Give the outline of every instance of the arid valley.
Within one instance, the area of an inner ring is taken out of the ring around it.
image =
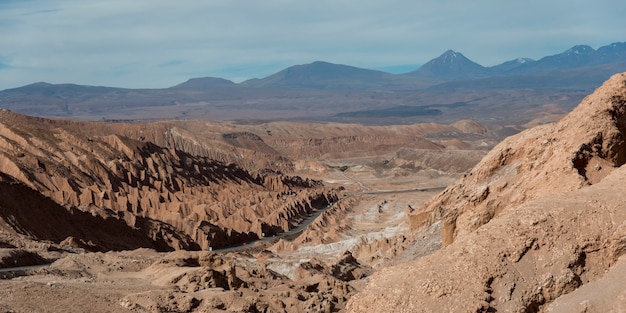
[[[164,122],[148,124],[112,124],[53,120],[29,117],[8,111],[2,111],[3,164],[3,266],[27,266],[55,261],[48,266],[3,271],[3,295],[5,310],[27,311],[56,310],[81,312],[88,306],[100,305],[98,311],[258,311],[342,311],[350,296],[364,287],[365,281],[378,267],[426,255],[440,247],[440,228],[437,224],[414,235],[409,234],[408,215],[474,165],[497,140],[481,124],[465,120],[452,125],[371,126],[282,122],[255,125],[197,122]],[[329,207],[304,230],[283,239],[279,235],[300,224],[308,215]],[[33,292],[46,299],[39,308],[29,299]],[[245,244],[231,251],[220,251],[223,247]],[[254,242],[265,235],[270,241]],[[171,252],[167,250],[205,250]]]
[[[4,108],[0,112],[0,312],[582,312],[625,312],[626,240],[626,74],[606,75],[625,63],[621,51],[619,63],[586,63],[584,68],[512,75],[505,79],[487,68],[464,80],[432,81],[418,91],[402,89],[425,77],[389,76],[391,89],[370,92],[370,85],[338,90],[300,85],[283,89],[285,82],[310,75],[324,65],[329,74],[341,67],[320,63],[296,68],[279,75],[238,86],[208,78],[161,90],[99,90],[95,87],[37,84],[0,92]],[[409,99],[429,104],[408,111],[401,103]],[[169,102],[162,105],[134,106],[147,98]],[[448,52],[435,60],[462,59],[460,54]],[[558,56],[564,59],[585,50],[575,47]],[[586,74],[596,73],[572,88],[563,88]],[[206,94],[223,98],[204,102],[197,99]],[[255,110],[247,111],[253,98],[261,99]],[[290,111],[283,107],[290,100],[300,107]],[[601,51],[623,49],[625,44],[615,44]],[[187,102],[170,102],[167,97],[180,97]],[[213,112],[225,118],[208,119]],[[309,106],[313,98],[324,104]]]

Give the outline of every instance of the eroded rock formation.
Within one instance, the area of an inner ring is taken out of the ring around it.
[[[125,249],[146,246],[163,250],[176,249],[205,249],[222,247],[289,230],[315,209],[321,208],[336,198],[335,191],[326,188],[319,182],[292,176],[286,176],[273,170],[249,171],[233,163],[228,164],[204,157],[115,134],[97,136],[88,131],[80,132],[76,130],[89,128],[89,123],[58,121],[27,117],[4,110],[0,114],[0,166],[4,196],[1,205],[5,227],[17,232],[58,242],[70,237],[76,240],[68,240],[93,249]]]
[[[626,87],[624,83],[624,73],[615,76],[582,101],[578,107],[556,124],[540,126],[508,138],[498,145],[478,164],[460,180],[430,202],[428,206],[416,212],[412,221],[414,228],[440,220],[444,222],[444,244],[450,244],[456,236],[468,233],[485,224],[505,208],[549,194],[574,190],[599,182],[608,174],[626,162]]]
[[[503,312],[618,312],[623,310],[626,295],[613,275],[619,275],[623,279],[626,235],[626,196],[624,192],[626,140],[626,73],[614,76],[589,96],[571,113],[556,124],[538,127],[509,138],[492,150],[472,171],[412,215],[412,228],[418,230],[429,225],[442,222],[442,237],[445,247],[432,254],[407,263],[382,269],[373,276],[365,290],[351,298],[348,305],[348,312]]]
[[[356,291],[348,283],[367,274],[371,270],[359,264],[350,253],[346,253],[330,266],[313,260],[295,266],[293,279],[276,272],[264,262],[253,262],[227,255],[220,255],[204,252],[187,252],[179,251],[165,257],[139,272],[137,276],[151,278],[153,284],[164,287],[174,287],[175,291],[168,289],[128,295],[119,301],[122,306],[135,311],[160,312],[164,311],[205,312],[212,311],[245,312],[333,312],[343,308],[348,297]]]

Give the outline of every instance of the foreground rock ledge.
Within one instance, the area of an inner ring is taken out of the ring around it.
[[[431,255],[409,263],[383,269],[375,274],[364,291],[351,298],[347,307],[349,312],[623,312],[626,308],[626,290],[611,276],[624,274],[626,245],[626,196],[623,185],[626,175],[624,142],[626,127],[626,73],[614,76],[559,123],[530,130],[510,138],[499,145],[463,179],[449,188],[412,218],[415,229],[438,220],[444,221],[443,240],[448,246]],[[596,292],[587,294],[591,287]]]

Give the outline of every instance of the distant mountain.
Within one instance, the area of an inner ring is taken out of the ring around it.
[[[428,62],[415,71],[407,73],[407,75],[416,77],[440,79],[451,80],[471,79],[481,77],[486,77],[489,73],[488,69],[466,58],[463,54],[452,50],[449,50],[438,57]]]
[[[479,120],[507,119],[511,123],[528,122],[534,113],[546,111],[540,106],[550,103],[567,110],[613,74],[626,71],[626,43],[618,42],[596,49],[581,44],[561,53],[535,60],[519,58],[491,67],[485,67],[470,60],[460,53],[450,50],[425,64],[417,70],[404,74],[396,74],[321,61],[289,67],[264,78],[237,83],[221,78],[210,77],[194,78],[173,87],[162,89],[132,89],[64,84],[37,83],[17,88],[0,91],[0,107],[30,115],[105,120],[125,120],[171,118],[200,118],[229,120],[288,119],[294,118],[359,122],[364,121],[373,123],[372,116],[404,122],[421,121],[451,121],[455,118],[473,118]]]
[[[195,90],[199,90],[217,87],[233,87],[237,85],[232,81],[220,78],[208,77],[203,77],[201,78],[192,78],[181,84],[171,87],[173,89],[182,89]]]
[[[468,59],[461,53],[450,50],[425,64],[417,70],[405,74],[416,77],[424,77],[449,81],[455,81],[481,79],[491,77],[545,74],[549,72],[561,70],[568,70],[622,63],[626,62],[626,42],[621,43],[617,42],[600,48],[596,50],[587,45],[577,45],[559,54],[544,57],[537,61],[527,58],[519,58],[488,68],[482,66]],[[602,81],[608,78],[604,77]]]
[[[3,90],[2,93],[12,95],[18,95],[22,94],[26,95],[49,96],[55,96],[59,97],[75,95],[81,95],[86,93],[93,94],[102,94],[115,91],[128,90],[131,89],[95,86],[89,86],[73,84],[52,84],[43,82],[39,82],[16,88]]]
[[[521,67],[527,66],[537,61],[534,60],[529,58],[519,58],[514,60],[508,61],[498,65],[490,67],[489,69],[491,73],[505,73]]]
[[[246,81],[240,84],[242,86],[256,88],[279,88],[283,87],[292,88],[327,89],[362,89],[415,88],[415,86],[425,86],[435,84],[432,81],[420,80],[375,70],[364,69],[351,66],[318,61],[308,64],[298,65],[287,68],[277,73],[261,79],[254,79]]]
[[[562,53],[545,57],[531,64],[517,68],[516,73],[531,73],[544,72],[549,70],[566,69],[587,66],[598,62],[594,62],[594,54],[595,50],[591,47],[586,45],[577,45]]]
[[[610,45],[604,46],[596,50],[587,45],[577,45],[559,54],[545,57],[535,62],[525,64],[514,69],[508,73],[512,75],[527,74],[534,74],[543,73],[556,70],[565,70],[602,65],[613,63],[621,63],[626,62],[626,42],[624,43],[614,43]]]
[[[153,106],[170,105],[174,99],[158,89],[131,89],[70,84],[53,84],[40,82],[20,87],[0,91],[0,106],[26,114],[41,116],[53,116],[58,117],[81,116],[87,112],[109,112],[125,108],[149,104]]]
[[[504,76],[509,77],[526,76],[524,85],[533,81],[535,75],[543,75],[542,78],[546,79],[545,75],[559,75],[554,71],[596,68],[590,69],[596,73],[603,73],[611,70],[606,65],[615,64],[617,69],[622,68],[617,64],[626,63],[626,42],[619,42],[596,49],[586,45],[577,45],[559,54],[544,57],[537,61],[527,58],[519,58],[491,67],[485,67],[469,59],[459,52],[448,50],[436,58],[431,60],[416,70],[402,75],[395,75],[380,71],[364,69],[351,66],[318,61],[308,64],[292,66],[277,73],[261,79],[254,79],[238,84],[245,87],[262,88],[298,88],[335,90],[340,89],[365,90],[371,89],[394,90],[415,90],[429,87],[441,83],[473,80]],[[604,81],[608,76],[601,76],[598,83]],[[506,80],[514,85],[517,78]],[[616,69],[613,73],[620,71]]]
[[[595,52],[595,56],[598,61],[602,63],[622,62],[626,60],[626,42],[616,43],[601,47]]]

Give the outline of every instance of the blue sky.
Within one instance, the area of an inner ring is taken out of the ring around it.
[[[109,0],[105,1],[69,0],[0,0],[0,89],[12,88],[39,81],[138,88],[160,88],[175,85],[193,77],[221,77],[236,81],[264,77],[292,65],[309,63],[318,60],[366,68],[411,70],[450,49],[461,52],[474,61],[489,67],[519,57],[537,58],[562,52],[577,44],[588,44],[595,48],[615,42],[626,41],[626,0],[567,1],[539,0],[512,1],[480,0],[384,0],[317,0],[313,1],[263,0]]]

